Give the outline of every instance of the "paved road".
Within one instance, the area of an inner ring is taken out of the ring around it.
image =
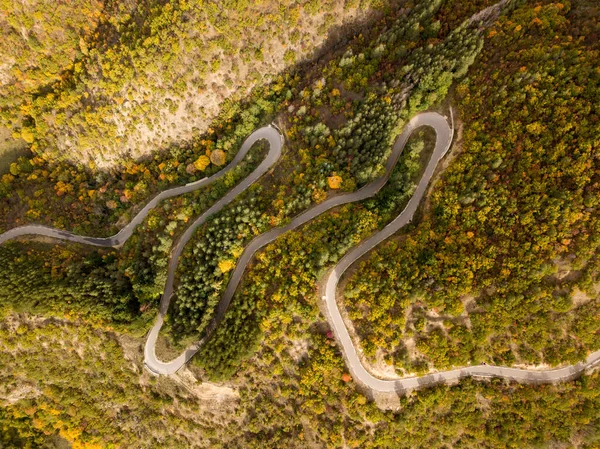
[[[436,144],[429,163],[413,195],[403,211],[382,230],[361,243],[344,256],[327,276],[324,297],[328,318],[337,340],[341,345],[346,362],[354,379],[371,389],[380,392],[402,392],[442,383],[446,383],[469,376],[482,377],[499,377],[526,383],[549,383],[574,379],[586,369],[600,361],[600,350],[590,354],[585,362],[559,369],[536,371],[487,365],[472,366],[423,376],[393,380],[383,380],[372,375],[362,364],[336,303],[336,292],[338,283],[345,271],[358,259],[411,221],[422,198],[438,163],[449,149],[452,141],[453,133],[446,120],[437,114],[421,114],[414,119],[396,142],[393,151],[394,163],[412,131],[418,126],[425,125],[433,127],[436,133]],[[393,166],[388,163],[387,176]]]
[[[180,256],[186,244],[192,237],[196,229],[210,217],[218,212],[244,191],[266,172],[280,158],[283,141],[283,137],[275,127],[265,127],[257,130],[245,141],[239,153],[245,154],[258,139],[266,139],[270,146],[269,153],[265,159],[252,173],[194,221],[178,241],[171,253],[168,267],[167,280],[159,308],[159,312],[154,325],[148,335],[144,350],[145,366],[152,372],[156,374],[172,374],[183,366],[200,347],[196,345],[187,349],[177,358],[166,363],[157,359],[155,352],[156,342],[170,303],[173,293],[175,273]],[[235,158],[230,165],[236,162]]]
[[[445,118],[436,113],[424,113],[413,118],[395,143],[385,168],[385,174],[356,192],[335,196],[299,215],[285,226],[273,229],[257,237],[246,247],[233,272],[225,292],[203,339],[191,345],[177,358],[168,362],[162,362],[156,358],[155,347],[173,292],[175,273],[180,255],[196,229],[246,189],[268,170],[280,157],[283,140],[279,132],[273,127],[265,127],[256,131],[245,141],[237,155],[227,167],[209,178],[162,192],[149,202],[126,227],[112,237],[100,238],[80,236],[64,231],[36,225],[17,227],[0,235],[0,244],[15,237],[27,235],[42,235],[76,242],[109,247],[118,247],[131,236],[135,227],[144,220],[150,210],[164,199],[192,191],[209,184],[236,166],[243,158],[254,142],[263,138],[269,142],[270,150],[265,160],[246,178],[197,219],[186,231],[173,248],[169,262],[167,281],[156,321],[148,336],[144,351],[145,365],[152,373],[165,375],[174,373],[190,360],[218,325],[227,310],[248,263],[257,251],[283,234],[302,225],[330,209],[343,204],[363,200],[376,194],[386,183],[412,131],[421,126],[431,126],[436,132],[436,145],[427,167],[413,195],[404,210],[382,230],[361,243],[346,254],[328,275],[324,295],[329,321],[338,341],[341,345],[345,359],[355,380],[375,391],[388,392],[392,391],[399,392],[451,381],[469,376],[486,377],[498,377],[531,383],[554,382],[573,379],[588,367],[600,361],[600,351],[591,354],[586,362],[560,369],[541,371],[535,371],[484,365],[474,366],[418,377],[393,380],[382,380],[371,375],[362,364],[338,309],[335,298],[338,281],[349,266],[363,255],[411,221],[438,163],[448,150],[451,144],[453,133]]]
[[[385,169],[385,174],[356,192],[333,197],[294,218],[290,223],[285,226],[273,229],[255,238],[245,249],[238,262],[216,311],[214,319],[208,327],[204,338],[188,347],[178,358],[166,363],[157,360],[154,351],[156,339],[162,323],[162,316],[166,311],[161,309],[161,315],[151,333],[145,348],[146,367],[157,374],[172,374],[190,360],[220,323],[226,312],[247,266],[257,251],[275,240],[281,235],[302,225],[330,209],[343,204],[363,200],[376,194],[386,183],[405,145],[413,130],[421,126],[431,126],[436,132],[436,145],[426,169],[410,201],[400,215],[382,230],[356,247],[343,257],[329,275],[326,282],[325,298],[329,321],[338,341],[342,347],[345,359],[355,380],[376,391],[386,392],[393,391],[406,391],[425,386],[451,381],[468,376],[490,377],[494,376],[526,382],[549,382],[571,379],[578,376],[584,369],[600,360],[600,351],[590,355],[586,364],[580,364],[557,370],[539,371],[524,370],[484,365],[469,367],[420,377],[395,380],[382,380],[371,375],[362,364],[337,307],[335,295],[338,281],[346,269],[356,260],[411,221],[438,163],[447,152],[452,142],[453,132],[445,118],[436,113],[424,113],[413,118],[395,143]]]
[[[275,228],[256,237],[244,250],[231,276],[226,289],[216,309],[214,319],[207,328],[204,338],[191,345],[177,358],[169,362],[160,362],[155,355],[155,345],[157,336],[163,321],[163,316],[166,311],[161,305],[160,315],[147,341],[145,348],[145,363],[147,368],[157,374],[170,374],[174,373],[190,360],[220,323],[226,312],[248,264],[257,251],[275,240],[281,235],[302,225],[334,207],[349,203],[363,200],[373,196],[385,185],[413,129],[425,125],[433,126],[438,133],[438,142],[444,140],[444,154],[450,145],[452,132],[444,117],[436,113],[423,113],[412,119],[394,145],[386,166],[384,175],[355,192],[336,196],[329,199],[317,205],[292,219],[287,225]],[[415,204],[415,208],[423,194],[428,181],[443,153],[435,160],[435,153],[426,169],[425,177],[429,177],[424,186],[419,185],[408,206]],[[177,260],[172,258],[173,271],[169,266],[169,280],[162,302],[168,306],[168,298],[172,293],[172,280]],[[332,327],[337,327],[338,323],[332,322]],[[415,196],[421,192],[419,197],[415,202]],[[386,232],[387,227],[381,232]],[[333,303],[335,307],[335,297]]]
[[[100,238],[76,235],[67,231],[40,225],[27,225],[14,228],[0,234],[0,244],[15,238],[28,235],[36,235],[50,237],[79,243],[105,247],[118,247],[128,240],[136,228],[147,216],[150,210],[154,208],[163,200],[193,191],[210,184],[234,168],[240,163],[251,147],[258,140],[265,139],[270,143],[270,149],[266,158],[254,172],[246,178],[233,190],[215,204],[211,209],[214,214],[234,198],[230,195],[234,190],[238,195],[263,174],[280,158],[283,140],[277,129],[271,126],[267,126],[257,130],[248,137],[232,161],[224,168],[212,176],[181,186],[166,190],[158,194],[144,206],[125,227],[112,237]],[[200,224],[200,218],[190,226],[191,232]]]

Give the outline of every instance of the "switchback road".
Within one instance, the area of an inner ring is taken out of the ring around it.
[[[36,225],[31,225],[14,228],[0,235],[0,244],[14,238],[27,235],[39,235],[104,247],[118,247],[131,236],[136,226],[145,219],[149,211],[164,199],[192,191],[209,184],[236,166],[244,157],[254,142],[266,138],[270,147],[267,157],[256,169],[197,219],[184,233],[172,250],[169,263],[167,280],[156,321],[148,336],[144,349],[145,365],[152,373],[164,375],[175,373],[195,354],[223,318],[245,270],[256,252],[283,234],[300,226],[330,209],[341,205],[366,199],[376,194],[386,183],[409,137],[416,128],[429,125],[436,131],[436,143],[432,156],[414,193],[403,211],[387,226],[352,249],[327,275],[324,296],[329,321],[354,379],[377,392],[400,392],[441,383],[447,383],[467,376],[484,377],[499,377],[527,383],[545,383],[569,380],[578,376],[587,368],[600,361],[600,351],[590,354],[585,363],[552,370],[529,370],[485,365],[471,366],[418,377],[387,380],[376,378],[363,366],[339,311],[336,301],[337,284],[345,271],[359,258],[410,222],[425,192],[437,165],[449,149],[452,141],[453,131],[444,117],[436,113],[423,113],[413,118],[396,141],[386,165],[384,175],[355,192],[335,196],[317,205],[294,218],[287,225],[273,229],[255,238],[244,250],[231,276],[225,292],[203,339],[189,346],[180,356],[168,362],[158,360],[155,353],[155,345],[173,294],[175,274],[179,258],[185,245],[191,238],[198,227],[205,223],[208,218],[218,212],[269,170],[280,157],[283,141],[281,134],[271,126],[260,128],[248,137],[235,157],[228,166],[213,176],[179,187],[164,191],[155,197],[116,235],[106,238],[79,236],[62,230]]]

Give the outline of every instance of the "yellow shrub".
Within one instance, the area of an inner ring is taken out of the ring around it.
[[[327,181],[329,188],[334,189],[339,189],[342,183],[342,177],[337,175],[333,176],[329,177],[328,176]]]
[[[235,264],[232,260],[227,259],[225,260],[219,261],[218,266],[221,271],[221,272],[225,273],[229,271],[234,268]]]
[[[203,155],[197,159],[194,163],[195,168],[201,171],[205,170],[208,165],[210,164],[210,160],[207,156]]]

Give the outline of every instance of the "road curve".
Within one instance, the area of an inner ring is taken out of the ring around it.
[[[245,140],[237,154],[227,166],[213,175],[191,183],[162,191],[149,201],[134,217],[131,221],[116,234],[105,238],[82,236],[63,230],[40,225],[26,225],[13,228],[0,235],[0,244],[18,237],[29,235],[45,236],[78,243],[104,247],[118,247],[130,238],[137,226],[147,217],[148,213],[162,201],[169,198],[194,191],[210,184],[236,167],[242,160],[255,142],[262,139],[266,139],[270,145],[269,153],[261,164],[231,192],[235,191],[239,194],[267,171],[280,158],[283,141],[282,137],[277,129],[269,125],[255,131]],[[230,202],[233,198],[228,194],[209,209],[214,213],[221,209],[228,202],[223,199],[228,198]],[[189,227],[195,229],[200,223],[196,225],[199,219]]]
[[[588,356],[585,362],[563,368],[537,371],[488,365],[477,365],[415,377],[385,380],[373,376],[364,366],[353,343],[336,302],[336,292],[338,283],[346,270],[357,260],[411,221],[425,192],[437,165],[450,148],[454,132],[440,115],[423,114],[416,117],[395,143],[393,151],[394,163],[413,129],[422,125],[430,125],[436,131],[436,144],[428,165],[414,193],[403,211],[383,229],[364,241],[347,253],[327,275],[323,297],[326,307],[329,322],[340,345],[350,371],[354,379],[375,392],[402,392],[443,383],[448,383],[466,377],[498,377],[525,383],[550,383],[574,379],[586,369],[600,362],[600,351],[596,351]],[[387,176],[393,166],[388,163]]]
[[[421,114],[413,118],[396,141],[386,164],[384,175],[361,188],[357,191],[333,197],[317,205],[292,219],[287,225],[275,228],[258,236],[249,243],[244,250],[230,278],[226,289],[216,309],[214,318],[206,329],[204,337],[186,348],[182,354],[175,359],[168,362],[159,361],[155,354],[155,343],[162,325],[172,290],[173,276],[178,259],[172,257],[169,266],[168,284],[164,294],[157,320],[149,335],[145,348],[145,366],[154,373],[164,375],[173,374],[192,358],[216,328],[224,316],[227,310],[247,266],[256,252],[261,248],[277,239],[281,235],[300,226],[333,208],[341,205],[366,199],[376,194],[386,183],[408,139],[415,128],[426,125],[433,127],[438,135],[437,142],[443,141],[445,150],[435,161],[433,155],[427,167],[425,176],[429,173],[429,179],[438,161],[449,148],[452,138],[452,131],[444,117],[439,114],[431,112]]]
[[[317,205],[294,218],[286,226],[275,228],[255,238],[244,250],[231,276],[225,292],[216,310],[214,319],[206,330],[204,338],[188,347],[180,356],[168,362],[162,362],[156,358],[155,347],[173,292],[176,267],[184,246],[191,238],[198,227],[228,204],[266,172],[280,158],[283,141],[281,134],[271,126],[260,128],[248,137],[230,164],[213,176],[179,187],[166,190],[157,195],[134,217],[132,221],[114,236],[103,238],[81,236],[57,229],[36,225],[21,226],[0,234],[0,244],[16,237],[27,235],[41,235],[81,243],[107,247],[117,247],[123,244],[132,234],[136,226],[144,220],[150,210],[162,200],[198,189],[211,183],[235,167],[257,140],[265,139],[269,142],[270,150],[264,161],[246,178],[192,223],[174,246],[169,260],[167,280],[156,321],[148,336],[144,349],[145,365],[152,373],[164,375],[175,373],[194,355],[222,320],[245,270],[257,250],[274,241],[283,234],[302,225],[330,209],[337,206],[366,199],[376,194],[386,183],[412,131],[421,126],[430,126],[436,131],[436,144],[430,160],[414,193],[403,211],[383,229],[362,242],[343,257],[327,276],[323,298],[326,304],[327,316],[351,373],[356,381],[377,392],[400,392],[452,381],[468,376],[483,377],[499,377],[527,383],[546,383],[570,380],[577,377],[586,369],[600,361],[600,351],[592,353],[585,362],[559,369],[537,371],[486,365],[471,366],[418,377],[389,380],[379,379],[370,374],[362,364],[336,303],[336,293],[337,285],[344,272],[359,258],[411,221],[431,179],[437,165],[449,149],[452,141],[453,131],[444,117],[436,113],[423,113],[413,118],[396,141],[386,165],[384,175],[355,192],[336,196]]]
[[[155,343],[167,309],[162,310],[145,346],[145,365],[152,372],[165,375],[174,373],[192,358],[219,324],[226,312],[247,266],[257,251],[275,240],[281,235],[302,225],[334,207],[368,198],[376,194],[386,183],[409,137],[416,128],[429,125],[436,131],[436,145],[423,175],[413,195],[403,211],[382,230],[361,243],[346,254],[328,275],[324,295],[329,322],[341,347],[349,369],[355,380],[374,391],[383,392],[400,392],[452,381],[468,376],[485,377],[498,377],[531,383],[545,383],[573,379],[600,360],[600,351],[591,354],[585,363],[554,370],[536,371],[485,365],[474,366],[417,377],[392,380],[379,379],[370,374],[362,364],[336,303],[336,290],[339,279],[352,263],[411,221],[438,164],[450,147],[454,132],[444,117],[436,113],[423,113],[413,118],[396,141],[386,165],[384,175],[355,192],[333,197],[297,216],[285,226],[273,229],[256,237],[245,249],[237,263],[211,323],[208,327],[203,338],[190,346],[176,359],[166,363],[155,359]]]

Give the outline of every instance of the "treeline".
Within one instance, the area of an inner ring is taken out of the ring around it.
[[[182,255],[178,269],[179,274],[176,298],[169,313],[173,335],[190,334],[199,335],[210,324],[214,311],[227,284],[230,273],[244,249],[242,245],[266,228],[265,217],[260,211],[261,195],[259,190],[254,192],[252,197],[214,218],[204,227],[200,237],[187,247]]]
[[[0,246],[0,303],[9,304],[21,310],[34,310],[43,313],[71,310],[91,316],[100,321],[119,323],[132,321],[139,311],[139,305],[131,293],[131,285],[128,278],[116,268],[117,260],[114,254],[95,251],[86,256],[57,247],[40,249],[39,245],[32,245],[25,251],[23,246],[11,243]],[[51,257],[52,262],[44,261],[44,257]]]

